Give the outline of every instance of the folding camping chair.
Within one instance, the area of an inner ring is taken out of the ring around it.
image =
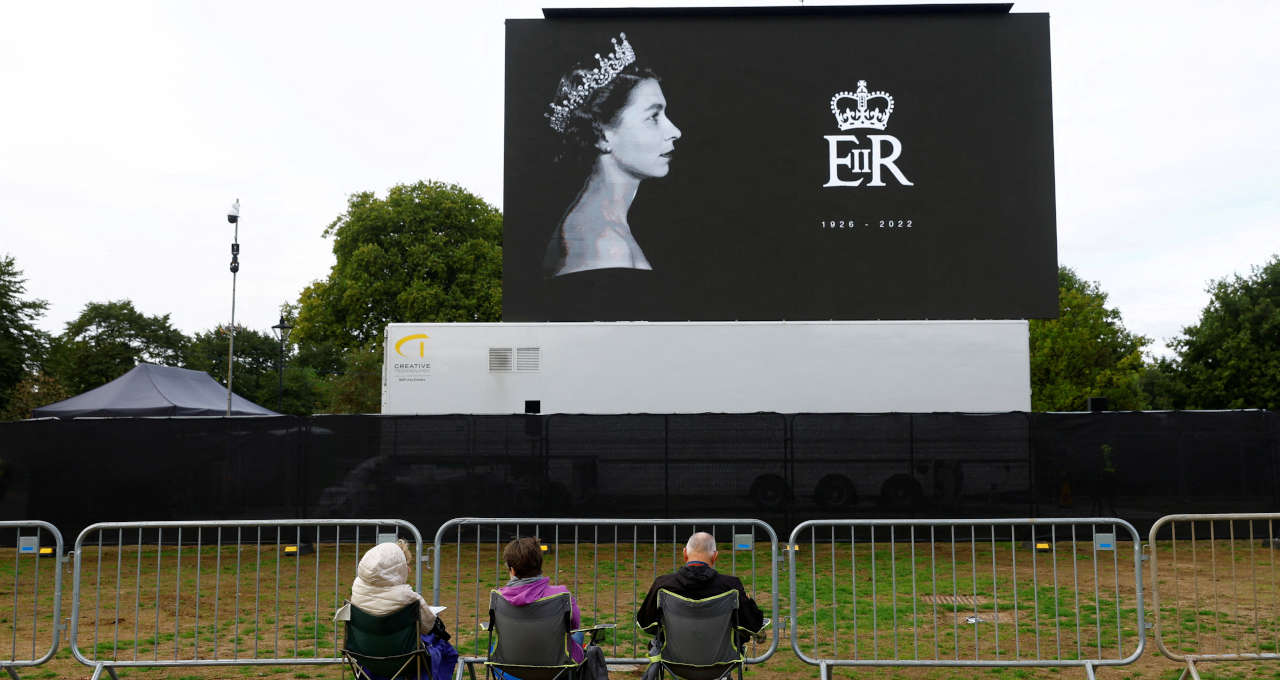
[[[549,596],[526,605],[518,606],[511,604],[496,589],[490,594],[488,659],[484,662],[487,677],[492,677],[495,669],[524,680],[575,680],[583,665],[572,660],[569,645],[576,644],[571,635],[580,631],[588,634],[593,644],[598,632],[614,627],[609,624],[574,630],[570,628],[571,610],[571,594],[565,593]]]
[[[729,677],[736,668],[738,680],[742,680],[745,661],[743,648],[748,636],[756,632],[739,628],[737,624],[738,592],[733,590],[703,599],[692,599],[678,595],[666,589],[660,589],[657,596],[658,616],[656,640],[657,653],[650,662],[659,666],[658,678],[665,678],[668,673],[682,680],[718,680]],[[737,640],[737,631],[743,632],[742,645]]]
[[[419,603],[411,603],[396,611],[382,616],[373,615],[358,608],[348,602],[349,618],[346,622],[346,634],[341,654],[357,680],[372,680],[373,676],[394,680],[417,680],[430,677],[430,659],[418,633]]]

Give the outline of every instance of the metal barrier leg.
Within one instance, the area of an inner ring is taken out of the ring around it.
[[[4,668],[12,680],[20,680],[19,677],[13,667],[7,666]]]
[[[828,665],[824,662],[819,662],[820,678],[822,680],[830,680],[830,674]]]
[[[1085,663],[1084,667],[1085,669],[1088,680],[1096,680],[1095,670],[1092,663]]]
[[[1200,680],[1200,677],[1196,668],[1195,665],[1194,659],[1188,658],[1186,661],[1186,668],[1183,669],[1179,677],[1179,680],[1184,680],[1188,675],[1195,680]]]
[[[119,680],[113,668],[102,663],[94,665],[94,671],[89,680],[99,680],[104,670],[111,679],[115,680]]]

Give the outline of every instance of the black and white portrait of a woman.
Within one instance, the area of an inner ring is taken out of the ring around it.
[[[595,54],[595,67],[576,66],[562,76],[546,116],[553,131],[560,136],[563,150],[561,161],[580,164],[585,177],[576,196],[566,208],[547,245],[543,265],[544,274],[551,278],[590,270],[613,269],[650,270],[654,269],[633,234],[627,217],[642,180],[665,177],[670,172],[673,153],[682,132],[670,119],[666,100],[657,74],[637,64],[635,51],[624,33],[613,39],[613,51],[605,56]]]

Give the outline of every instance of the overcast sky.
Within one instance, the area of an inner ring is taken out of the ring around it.
[[[503,19],[540,17],[543,3],[525,2],[144,2],[6,3],[0,15],[0,253],[12,254],[28,279],[28,295],[51,303],[41,327],[57,333],[90,301],[129,299],[145,314],[167,314],[187,334],[229,321],[231,300],[229,203],[239,197],[242,207],[236,322],[265,331],[276,321],[280,302],[293,301],[310,281],[325,277],[334,259],[323,229],[344,210],[348,194],[427,179],[457,183],[502,207]],[[1198,318],[1209,279],[1247,272],[1280,251],[1280,92],[1280,2],[1099,2],[1042,0],[1015,3],[1014,12],[1050,12],[1059,262],[1102,284],[1130,330],[1162,343]],[[581,2],[553,6],[634,6],[648,3]]]

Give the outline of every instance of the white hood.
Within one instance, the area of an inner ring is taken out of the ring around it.
[[[408,572],[408,566],[402,549],[396,543],[382,543],[367,551],[358,564],[356,584],[362,581],[371,586],[378,587],[388,587],[407,584]]]
[[[380,616],[394,612],[413,602],[419,602],[420,623],[424,633],[429,631],[434,623],[435,616],[428,609],[426,601],[407,584],[409,567],[402,549],[395,543],[384,543],[375,546],[362,557],[358,565],[357,574],[352,586],[351,604],[368,613]]]

